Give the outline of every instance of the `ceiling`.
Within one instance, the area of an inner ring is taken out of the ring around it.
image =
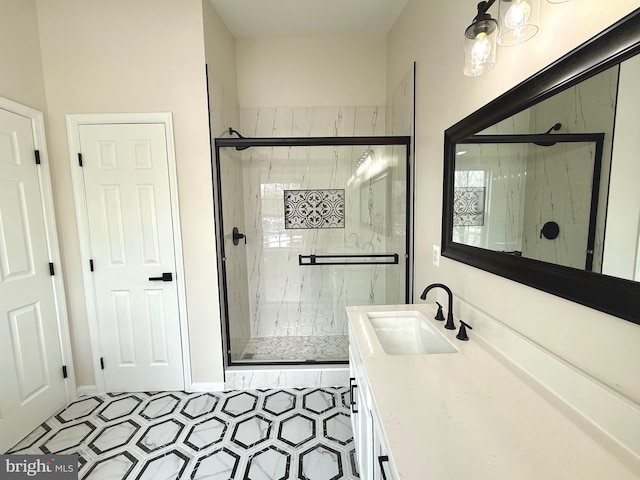
[[[295,37],[364,36],[385,36],[406,4],[408,0],[209,0],[236,39],[249,39]]]

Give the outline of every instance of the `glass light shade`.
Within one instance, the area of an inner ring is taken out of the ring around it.
[[[468,33],[465,37],[465,59],[464,74],[467,76],[479,76],[493,69],[495,65],[496,55],[496,47],[497,29],[488,32],[484,31],[477,32],[471,39]]]
[[[493,69],[496,65],[496,39],[498,36],[497,22],[492,18],[487,19],[473,24],[468,27],[465,33],[464,40],[464,74],[469,77],[476,77],[485,73]]]
[[[498,45],[503,46],[511,46],[518,45],[532,38],[538,31],[540,4],[540,0],[499,0],[499,33],[497,41]]]

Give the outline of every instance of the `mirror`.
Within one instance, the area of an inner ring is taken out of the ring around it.
[[[640,9],[445,131],[445,147],[442,255],[628,320],[640,324],[640,272],[640,162],[636,154],[640,149],[640,96],[635,83],[640,75]]]

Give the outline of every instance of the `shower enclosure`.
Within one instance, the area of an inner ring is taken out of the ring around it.
[[[351,305],[410,303],[410,238],[409,137],[307,137],[303,138],[216,138],[214,177],[221,308],[227,365],[286,364],[333,364],[348,362],[348,332],[345,307]]]

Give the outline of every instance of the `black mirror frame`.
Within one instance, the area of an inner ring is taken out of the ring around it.
[[[640,7],[610,27],[542,70],[446,130],[444,136],[444,173],[441,254],[447,257],[623,319],[640,325],[640,282],[632,281],[483,249],[453,242],[453,199],[456,144],[492,125],[499,122],[628,58],[640,53]]]

